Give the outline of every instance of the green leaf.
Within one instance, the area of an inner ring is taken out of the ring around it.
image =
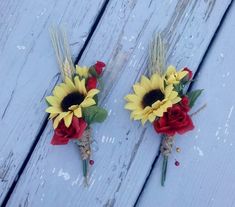
[[[201,94],[203,90],[204,89],[200,89],[198,90],[192,91],[187,93],[186,95],[188,96],[189,100],[189,105],[191,109],[195,103],[195,102],[197,99]]]
[[[184,84],[182,84],[181,82],[178,84],[174,84],[174,87],[175,91],[179,93],[180,94],[181,94],[184,88]]]
[[[91,66],[89,69],[89,73],[93,76],[97,78],[101,77],[100,76],[96,71],[94,66]]]
[[[106,119],[107,115],[107,111],[104,109],[95,105],[96,106],[92,106],[85,108],[83,108],[82,113],[83,111],[83,115],[85,119],[85,120],[89,125],[96,122],[100,123],[104,121]]]

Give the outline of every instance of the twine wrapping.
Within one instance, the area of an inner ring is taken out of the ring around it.
[[[164,136],[161,143],[161,153],[165,156],[169,156],[171,153],[172,152],[173,140],[174,137],[172,136]]]
[[[82,160],[85,160],[90,159],[91,153],[91,130],[90,128],[85,130],[83,136],[78,140],[80,141],[76,142],[79,148],[79,149],[81,156]]]

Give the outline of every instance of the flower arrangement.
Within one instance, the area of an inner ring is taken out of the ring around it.
[[[88,184],[88,179],[89,165],[93,165],[95,163],[91,158],[92,154],[91,149],[92,138],[91,140],[91,124],[98,122],[99,123],[103,122],[107,116],[107,111],[104,109],[98,106],[98,95],[100,91],[98,88],[99,81],[102,76],[105,65],[102,61],[98,61],[90,67],[82,67],[73,64],[68,45],[66,35],[62,30],[53,29],[51,32],[51,37],[61,72],[62,78],[62,83],[58,84],[53,90],[53,94],[45,98],[48,104],[46,112],[50,114],[48,118],[52,120],[54,129],[54,134],[50,144],[55,145],[64,145],[73,140],[79,148],[83,163],[83,175],[84,175],[86,184]]]
[[[157,133],[162,135],[160,151],[163,156],[163,162],[161,184],[163,187],[164,185],[166,177],[168,157],[171,153],[174,139],[176,134],[183,134],[194,129],[194,125],[192,121],[191,116],[189,113],[195,102],[203,90],[197,90],[189,92],[186,91],[187,86],[192,80],[193,74],[191,70],[186,67],[178,71],[177,71],[175,67],[171,65],[165,69],[165,52],[163,40],[160,35],[157,35],[154,40],[151,49],[151,54],[148,77],[143,75],[141,78],[140,82],[133,85],[133,89],[134,93],[128,94],[125,98],[127,102],[125,106],[126,109],[131,111],[130,119],[142,121],[143,126],[147,121],[152,124],[156,132]]]

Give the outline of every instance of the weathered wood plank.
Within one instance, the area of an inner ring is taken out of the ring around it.
[[[234,40],[235,24],[235,6],[234,2],[226,17],[225,22],[219,32],[207,56],[195,83],[193,88],[205,88],[204,92],[197,105],[198,107],[206,102],[208,105],[206,109],[194,118],[196,130],[177,139],[175,145],[183,150],[181,153],[174,152],[169,161],[169,168],[166,186],[163,188],[159,185],[160,171],[162,159],[157,163],[137,206],[146,206],[150,207],[161,206],[167,207],[174,206],[182,206],[195,207],[200,206],[215,207],[228,206],[230,207],[235,206],[235,187],[233,184],[235,181],[235,173],[234,175],[235,163],[234,157],[235,153],[235,124],[234,105],[235,107],[234,80],[235,74],[234,67],[235,63],[234,56],[235,38]],[[174,166],[175,159],[179,160],[181,164],[179,167]]]
[[[124,103],[123,96],[131,91],[131,85],[140,77],[141,73],[145,71],[148,52],[147,48],[154,31],[162,31],[168,42],[168,61],[180,67],[187,65],[195,71],[230,1],[201,1],[191,0],[171,1],[149,0],[143,1],[139,0],[133,1],[126,0],[118,1],[113,0],[109,4],[92,39],[83,56],[81,63],[89,65],[97,59],[105,60],[108,64],[105,78],[106,86],[102,101],[103,105],[109,110],[109,118],[101,125],[95,126],[93,135],[98,147],[94,155],[95,164],[92,170],[90,187],[85,189],[82,183],[81,164],[77,148],[72,143],[67,146],[55,147],[49,144],[52,134],[51,124],[48,125],[36,149],[9,202],[9,206],[13,205],[22,205],[26,203],[30,206],[117,206],[132,206],[136,199],[150,169],[157,152],[160,139],[153,131],[150,125],[144,130],[138,122],[130,123],[128,112],[123,109]]]
[[[58,79],[58,69],[53,49],[51,45],[48,29],[51,24],[59,24],[61,21],[66,29],[70,31],[69,36],[71,43],[73,54],[77,55],[79,51],[84,44],[93,23],[104,1],[90,1],[82,0],[78,1],[74,0],[61,1],[53,0],[49,1],[45,0],[38,0],[34,1],[26,0],[19,1],[13,0],[1,1],[0,6],[0,73],[1,92],[0,93],[0,156],[0,204],[16,176],[45,118],[45,105],[44,97],[49,94],[53,86]]]

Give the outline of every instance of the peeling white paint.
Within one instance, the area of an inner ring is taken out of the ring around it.
[[[22,45],[18,45],[16,46],[18,50],[25,50],[26,48],[26,46]]]
[[[63,177],[65,181],[69,180],[70,178],[70,176],[68,172],[63,171],[63,169],[61,168],[58,173],[58,177]]]

